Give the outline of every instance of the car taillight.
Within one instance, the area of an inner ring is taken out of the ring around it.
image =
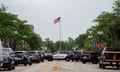
[[[91,57],[93,56],[89,55],[89,59],[93,58]]]

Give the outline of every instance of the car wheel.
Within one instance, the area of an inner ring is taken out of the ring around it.
[[[70,61],[70,58],[66,58],[65,61]]]
[[[37,63],[40,63],[40,60],[38,60]]]
[[[24,66],[27,66],[27,63],[24,63]]]
[[[44,59],[41,59],[41,62],[44,62]]]
[[[12,70],[11,66],[10,68],[9,66],[8,70]]]
[[[15,65],[13,65],[12,69],[15,70]]]
[[[15,63],[15,66],[18,66],[18,63]]]
[[[84,64],[86,64],[86,61],[81,62]]]
[[[9,65],[8,70],[12,70],[12,65]]]
[[[72,63],[74,60],[75,59],[72,59]]]
[[[52,58],[48,58],[48,61],[52,61],[53,59]]]
[[[76,59],[77,63],[79,60],[80,59]]]
[[[31,63],[27,63],[30,65],[32,65],[32,62],[29,62]]]
[[[120,69],[118,65],[117,67],[115,68],[119,70]]]
[[[99,68],[101,68],[105,69],[105,65],[101,64],[99,64]]]
[[[102,64],[99,63],[99,68],[102,68]]]
[[[103,69],[107,68],[103,65],[103,67],[102,65]]]

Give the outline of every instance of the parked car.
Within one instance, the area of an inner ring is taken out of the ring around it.
[[[104,48],[101,53],[101,56],[98,58],[100,59],[99,64],[99,68],[105,68],[107,66],[113,66],[111,67],[115,66],[118,70],[120,67],[120,48]]]
[[[45,57],[45,53],[41,51],[38,51],[38,53],[40,57],[40,61],[43,62],[44,62]]]
[[[54,52],[52,56],[53,56],[53,60],[63,60],[70,61],[71,58],[70,57],[67,51],[57,51],[59,52]]]
[[[72,56],[71,54],[72,58],[72,61],[79,61],[81,56],[81,52],[79,51],[73,51]]]
[[[86,64],[84,63],[89,62],[90,62],[91,57],[91,53],[90,55],[91,51],[83,51],[81,55],[81,59],[82,63]]]
[[[9,70],[15,69],[15,62],[13,50],[10,48],[2,48],[2,54],[0,58],[0,68],[7,68]]]
[[[94,64],[97,64],[99,62],[99,58],[100,54],[99,52],[91,52],[90,61],[91,62]]]
[[[71,51],[65,51],[67,55],[65,59],[67,61],[68,61],[72,60],[73,56],[73,52]]]
[[[99,61],[98,56],[99,58],[100,54],[99,52],[91,51],[83,51],[83,53],[81,55],[81,61],[84,63],[88,62],[92,62],[93,64],[97,64]]]
[[[32,62],[35,62],[40,63],[40,56],[38,52],[39,51],[28,51],[28,54],[31,58]]]
[[[32,65],[32,61],[30,56],[27,55],[29,54],[25,51],[14,51],[15,55],[15,63],[16,65],[20,64],[24,64],[24,66],[27,66],[27,64]]]
[[[52,61],[53,59],[52,53],[50,51],[49,53],[45,53],[44,55],[44,59],[49,60],[47,61]]]

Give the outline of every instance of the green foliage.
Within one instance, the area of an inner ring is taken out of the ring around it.
[[[87,38],[87,35],[86,34],[82,34],[78,36],[75,40],[75,44],[80,48],[86,47],[85,46],[85,42]]]
[[[93,26],[89,29],[87,31],[85,35],[86,35],[85,37],[84,34],[82,34],[77,37],[75,42],[80,46],[78,47],[83,47],[87,49],[88,49],[90,42],[89,44],[89,39],[87,39],[87,36],[92,35],[93,36],[92,41],[93,42],[99,43],[99,37],[97,33],[98,31],[102,31],[105,33],[101,36],[102,42],[104,45],[105,46],[111,46],[109,45],[120,47],[120,42],[119,44],[120,40],[120,0],[115,0],[117,1],[114,1],[113,11],[111,12],[105,12],[105,11],[100,14],[94,21],[94,22],[98,23],[94,26]]]
[[[41,49],[41,45],[42,41],[39,35],[35,34],[36,33],[32,33],[27,37],[26,41],[29,43],[31,50],[40,50]]]
[[[55,43],[51,40],[48,38],[46,38],[46,41],[42,42],[42,41],[41,37],[32,31],[30,27],[27,23],[27,21],[19,19],[17,15],[11,13],[6,11],[6,8],[3,4],[2,7],[0,9],[0,37],[5,47],[10,47],[14,48],[15,45],[16,47],[16,49],[19,50],[24,49],[22,48],[23,44],[23,40],[25,42],[27,49],[25,50],[40,50],[41,48],[41,46],[46,47],[50,51],[55,51],[60,49],[65,50],[70,50],[74,47],[84,48],[85,49],[90,50],[90,43],[93,42],[99,43],[99,37],[97,33],[99,31],[103,31],[104,33],[101,37],[102,40],[101,41],[104,45],[105,46],[111,45],[118,46],[120,47],[120,0],[115,0],[113,6],[113,11],[111,12],[103,11],[99,16],[98,14],[97,18],[93,21],[97,24],[93,26],[87,30],[85,34],[81,34],[74,40],[70,37],[69,36],[68,41],[56,41]],[[88,36],[92,36],[92,40],[89,39]],[[14,33],[14,31],[16,31],[19,33]],[[22,36],[26,36],[26,38],[24,37]]]
[[[55,43],[48,38],[44,39],[47,40],[43,42],[43,46],[46,47],[47,47],[48,51],[53,51],[51,52],[56,51],[55,44]]]
[[[3,43],[3,46],[6,47],[10,47],[14,49],[14,50],[18,50],[16,49],[20,50],[21,49],[22,51],[23,47],[22,49],[23,44],[23,40],[25,43],[27,48],[31,49],[39,49],[41,48],[41,44],[42,40],[41,42],[41,37],[35,33],[31,30],[30,25],[25,24],[27,23],[27,21],[19,19],[17,15],[11,13],[6,11],[6,8],[3,4],[2,7],[0,9],[0,37]],[[26,36],[26,38],[23,38],[23,36]],[[25,49],[27,50],[29,49]]]

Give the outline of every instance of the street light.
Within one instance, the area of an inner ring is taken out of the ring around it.
[[[23,40],[23,47],[24,51],[26,47],[25,44],[25,40]],[[23,37],[24,39],[28,37],[26,36],[25,34]]]
[[[91,35],[89,35],[88,38],[90,43],[89,48],[90,46],[90,50],[92,50],[92,40],[93,36]]]
[[[98,48],[103,48],[102,39],[102,35],[104,34],[103,31],[99,31],[97,32],[99,39]]]
[[[101,40],[103,33],[104,35],[103,31],[98,31],[97,33],[99,37],[99,42],[101,42],[102,38]]]
[[[17,49],[16,48],[16,36],[18,33],[18,31],[14,31],[15,36],[14,39],[13,46],[13,50]]]
[[[104,34],[103,31],[98,31],[97,34],[99,35],[103,35]]]

